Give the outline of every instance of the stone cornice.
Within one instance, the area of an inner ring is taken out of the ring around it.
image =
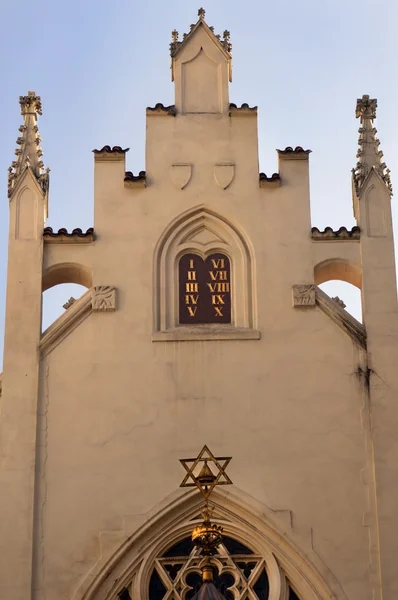
[[[106,153],[119,153],[124,154],[129,151],[129,148],[123,148],[119,146],[114,146],[112,147],[108,145],[104,145],[101,149],[94,149],[91,151],[95,154]]]
[[[229,112],[230,116],[256,116],[257,114],[258,106],[250,107],[247,103],[243,103],[240,107],[233,103],[230,103],[229,108]]]
[[[204,325],[195,327],[183,326],[165,331],[154,332],[152,335],[152,342],[197,341],[242,340],[261,340],[261,335],[260,331],[254,329],[230,327],[228,326],[224,328],[219,326],[213,327]]]
[[[301,146],[297,146],[294,148],[289,146],[284,149],[285,150],[277,149],[277,151],[280,159],[291,160],[308,160],[309,155],[312,151],[310,149],[304,150]]]
[[[70,306],[52,325],[46,329],[42,336],[39,346],[42,358],[50,352],[64,339],[86,318],[92,313],[92,290],[90,289]]]
[[[146,187],[146,171],[140,171],[138,175],[134,175],[131,171],[126,171],[124,179],[124,186],[128,188],[142,188]]]
[[[259,183],[260,187],[279,187],[281,184],[281,178],[279,174],[280,173],[273,173],[272,176],[268,177],[265,173],[261,172],[260,174],[259,172]]]
[[[158,103],[153,107],[147,107],[146,110],[146,115],[149,116],[176,116],[176,110],[175,105],[164,106],[162,103]]]
[[[119,146],[112,146],[106,145],[99,149],[95,149],[92,151],[94,154],[94,160],[97,162],[105,162],[122,161],[125,159],[125,155],[129,150],[129,148],[123,148]]]
[[[45,227],[43,231],[43,239],[46,244],[62,244],[91,243],[95,240],[94,230],[92,227],[86,230],[85,232],[78,228],[73,229],[72,232],[68,232],[66,228],[62,228],[57,231],[53,231],[52,227]]]
[[[360,238],[360,228],[357,226],[352,227],[351,230],[347,229],[344,225],[337,230],[334,230],[330,227],[326,227],[322,232],[316,227],[311,227],[311,236],[312,240],[317,241],[358,241]]]
[[[315,297],[316,305],[352,339],[357,345],[366,350],[367,346],[367,336],[365,327],[351,315],[335,300],[330,297],[317,286],[315,286]]]

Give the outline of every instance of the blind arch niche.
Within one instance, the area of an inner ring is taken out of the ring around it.
[[[163,233],[155,249],[154,262],[154,328],[153,341],[165,341],[179,339],[259,339],[260,335],[255,329],[256,324],[254,284],[254,260],[252,248],[247,238],[238,227],[224,217],[202,205],[183,213],[170,223]],[[228,323],[201,323],[192,325],[180,322],[179,264],[182,257],[191,254],[197,256],[203,261],[214,255],[221,255],[227,257],[229,261],[230,291],[230,319]]]

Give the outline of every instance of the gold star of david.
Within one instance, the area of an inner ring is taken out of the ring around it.
[[[183,465],[187,473],[179,487],[197,487],[207,501],[212,491],[216,485],[228,485],[233,483],[225,471],[232,457],[215,457],[205,444],[196,458],[180,459],[181,464]]]

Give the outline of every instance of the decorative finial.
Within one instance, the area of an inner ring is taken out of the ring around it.
[[[343,300],[341,300],[337,295],[336,297],[332,297],[332,300],[339,306],[344,309],[346,308],[346,305]]]
[[[361,99],[357,99],[356,110],[356,118],[361,118],[361,124],[364,119],[372,119],[376,118],[377,99],[370,99],[368,95],[363,95]]]
[[[172,58],[175,57],[184,41],[188,39],[192,33],[192,32],[196,31],[197,25],[204,21],[205,17],[205,10],[201,7],[198,12],[199,21],[190,25],[189,29],[189,33],[184,33],[182,36],[182,41],[179,41],[178,33],[175,29],[172,33],[172,41],[170,45],[170,53]],[[230,55],[232,50],[232,45],[230,41],[230,32],[226,29],[223,34],[223,39],[221,39],[221,36],[214,33],[214,27],[209,25],[209,29],[220,44]]]
[[[373,121],[376,117],[377,99],[370,99],[369,95],[363,95],[361,99],[357,99],[355,116],[360,119],[357,159],[359,159],[356,166],[353,170],[353,180],[355,188],[357,194],[359,194],[361,187],[369,172],[373,169],[377,172],[386,185],[391,195],[392,189],[390,173],[382,159],[383,153],[379,148],[380,142],[376,136],[377,130],[373,125]]]
[[[225,50],[230,53],[232,49],[232,45],[230,42],[230,33],[228,30],[224,30],[223,35],[223,41],[222,43]]]
[[[183,465],[187,473],[179,487],[197,487],[204,497],[205,501],[205,507],[202,512],[203,522],[192,531],[192,541],[200,550],[201,555],[206,558],[202,566],[202,579],[204,583],[212,582],[213,578],[213,567],[211,563],[210,557],[216,553],[216,550],[222,541],[222,527],[211,522],[211,517],[213,510],[210,509],[208,503],[209,497],[215,486],[233,484],[225,470],[231,460],[231,457],[215,457],[206,445],[205,445],[197,457],[188,459],[180,459],[181,464]]]
[[[21,108],[21,115],[30,114],[35,114],[42,115],[42,109],[41,98],[33,91],[29,91],[27,96],[20,96],[19,101]]]
[[[77,300],[73,297],[70,297],[68,301],[64,304],[63,303],[63,308],[66,310],[70,308],[76,301]]]
[[[20,96],[19,101],[24,122],[18,129],[22,135],[17,138],[18,147],[15,152],[17,159],[13,161],[8,171],[8,194],[10,198],[19,178],[26,168],[30,169],[36,178],[44,193],[47,193],[49,179],[48,174],[48,170],[43,171],[42,152],[40,145],[41,138],[38,132],[37,121],[37,117],[42,114],[42,106],[40,97],[33,91],[29,91],[26,96]]]
[[[216,485],[229,485],[233,483],[225,471],[232,457],[220,457],[216,458],[211,452],[207,446],[205,445],[197,457],[188,459],[180,459],[181,463],[187,471],[187,473],[179,487],[197,487],[204,496],[206,503],[210,495]],[[214,468],[209,467],[209,463]],[[192,463],[191,467],[188,463]]]
[[[170,44],[170,50],[171,56],[173,56],[177,50],[181,42],[178,41],[179,35],[178,31],[175,28],[171,33],[172,38],[172,42]]]

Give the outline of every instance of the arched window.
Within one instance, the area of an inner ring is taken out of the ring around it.
[[[153,341],[232,339],[260,339],[260,333],[255,328],[257,319],[256,312],[253,251],[245,235],[233,224],[204,206],[200,206],[185,212],[168,225],[155,248],[154,259],[154,322]]]
[[[264,506],[265,512],[252,513],[246,499],[242,502],[230,493],[226,497],[216,491],[212,498],[216,500],[213,513],[214,521],[223,527],[223,539],[211,559],[216,571],[213,575],[213,581],[226,600],[329,600],[333,597],[337,600],[347,600],[346,595],[328,567],[306,541],[290,528],[289,522],[280,521],[281,530],[272,519],[264,518],[264,514],[274,514],[272,510]],[[75,597],[88,600],[191,600],[200,585],[202,563],[205,559],[191,540],[192,529],[204,520],[199,513],[202,506],[202,501],[192,494],[175,499],[171,504],[162,505],[132,536],[129,528],[117,534],[122,545],[115,544],[114,531],[109,539],[102,537],[102,554],[95,566],[91,577],[83,581]]]
[[[212,558],[212,563],[215,567],[214,583],[226,600],[268,600],[272,593],[273,578],[269,576],[265,558],[244,544],[231,537],[224,536],[222,544],[217,548],[217,552]],[[155,559],[154,566],[149,580],[148,593],[148,600],[190,600],[202,585],[201,566],[203,559],[198,548],[194,546],[190,537],[186,537],[173,545]],[[287,582],[285,589],[280,596],[287,600],[300,600]],[[276,597],[274,592],[271,597]]]

